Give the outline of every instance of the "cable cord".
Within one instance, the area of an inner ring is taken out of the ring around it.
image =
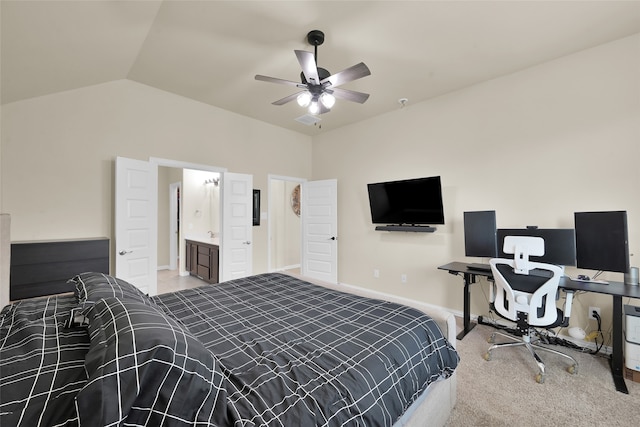
[[[596,345],[596,349],[590,353],[596,355],[602,348],[604,344],[604,336],[602,332],[601,325],[601,319],[600,315],[596,312],[594,311],[593,315],[596,319],[598,326],[598,330],[597,328],[598,333],[601,338],[601,342],[599,346],[598,347],[597,336],[593,338]]]

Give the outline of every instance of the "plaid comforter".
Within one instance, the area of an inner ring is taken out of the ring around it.
[[[89,325],[68,328],[70,310],[79,304],[72,296],[59,296],[20,302],[4,309],[0,315],[0,425],[159,425],[302,426],[318,425],[391,426],[430,383],[453,373],[459,356],[443,336],[436,323],[423,313],[405,306],[331,290],[283,274],[269,273],[149,298],[129,288],[129,284],[102,274],[77,277],[82,314]]]

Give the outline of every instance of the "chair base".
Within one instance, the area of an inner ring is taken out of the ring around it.
[[[495,336],[499,335],[515,341],[513,342],[496,343],[490,347],[484,355],[484,359],[488,361],[491,360],[491,351],[498,348],[507,347],[524,346],[534,358],[539,369],[539,371],[535,378],[537,383],[544,383],[545,377],[545,365],[541,358],[537,354],[534,349],[544,351],[558,355],[568,359],[572,362],[572,365],[567,368],[567,371],[572,374],[577,374],[578,370],[578,363],[576,359],[569,355],[553,349],[536,344],[539,340],[531,342],[531,333],[522,336],[522,340],[519,340],[515,337],[499,332],[493,332],[489,340],[490,344],[495,342]]]

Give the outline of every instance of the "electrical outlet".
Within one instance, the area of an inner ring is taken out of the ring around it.
[[[374,269],[373,272],[373,277],[378,279],[380,274],[379,269]]]
[[[401,277],[401,282],[403,283],[407,283],[407,276],[406,274],[402,274]]]
[[[592,315],[594,311],[599,315],[597,316],[601,316],[600,307],[594,307],[590,306],[589,309],[588,314],[588,318],[590,319],[594,319],[595,321],[596,317]]]

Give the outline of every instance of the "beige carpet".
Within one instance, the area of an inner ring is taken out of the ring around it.
[[[447,425],[451,427],[466,426],[625,426],[640,425],[640,383],[625,380],[630,394],[616,392],[607,359],[557,346],[552,347],[575,357],[579,363],[578,375],[571,375],[566,370],[570,360],[545,352],[539,354],[546,365],[547,374],[544,384],[535,383],[537,366],[525,348],[505,348],[492,351],[492,361],[484,361],[483,356],[489,346],[487,340],[494,328],[484,325],[478,325],[462,340],[456,341],[461,360],[458,368],[457,402]],[[495,341],[502,342],[501,338],[497,336]]]

